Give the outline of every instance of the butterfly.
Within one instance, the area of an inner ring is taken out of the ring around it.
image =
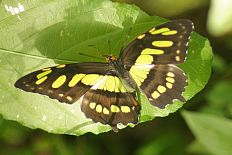
[[[117,124],[121,124],[126,125],[130,123],[135,124],[139,122],[140,106],[137,94],[138,91],[144,94],[152,105],[163,110],[168,104],[172,104],[174,100],[178,100],[186,102],[182,94],[187,84],[187,77],[183,70],[176,66],[184,62],[187,56],[188,45],[191,34],[194,28],[193,24],[190,20],[184,19],[179,19],[168,22],[152,28],[146,32],[141,34],[131,42],[123,49],[118,58],[112,55],[105,56],[107,62],[93,62],[65,64],[45,68],[28,74],[16,81],[15,86],[25,91],[46,95],[61,102],[72,104],[78,100],[81,100],[81,110],[87,118],[93,119],[92,121],[110,125],[114,131],[117,131]]]

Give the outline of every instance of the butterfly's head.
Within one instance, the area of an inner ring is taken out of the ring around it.
[[[117,60],[117,57],[112,55],[108,55],[106,56],[105,57],[107,62],[112,62]]]

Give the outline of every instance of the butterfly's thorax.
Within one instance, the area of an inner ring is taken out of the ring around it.
[[[136,83],[128,71],[129,70],[126,70],[121,62],[117,60],[112,60],[110,61],[109,62],[109,63],[111,66],[113,72],[115,72],[120,79],[123,84],[127,90],[127,91],[132,92],[134,92],[136,88]]]

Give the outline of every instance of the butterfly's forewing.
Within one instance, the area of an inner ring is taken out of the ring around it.
[[[139,36],[126,47],[121,54],[120,60],[127,68],[135,64],[176,64],[183,63],[186,57],[188,48],[188,44],[191,32],[193,31],[193,23],[189,20],[182,19],[184,20],[174,20],[163,24],[153,28],[144,33]]]
[[[49,96],[51,98],[59,100],[60,102],[73,103],[79,99],[83,95],[99,80],[107,73],[109,68],[107,63],[77,63],[75,64],[69,64],[56,66],[39,70],[31,73],[23,77],[16,81],[15,86],[16,87],[29,92],[37,93]]]
[[[165,108],[166,105],[172,103],[175,98],[181,101],[185,101],[182,95],[184,89],[187,84],[187,78],[182,70],[174,64],[179,64],[184,62],[187,55],[188,45],[191,33],[193,30],[193,23],[188,20],[175,20],[150,29],[150,30],[144,33],[139,36],[127,46],[121,55],[120,60],[129,71],[132,77],[140,88],[142,92],[146,95],[149,100],[151,104],[159,108]]]

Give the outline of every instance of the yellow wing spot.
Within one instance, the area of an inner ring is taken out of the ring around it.
[[[56,66],[56,68],[63,68],[67,65],[64,64],[63,64]]]
[[[63,94],[59,94],[59,97],[63,97],[65,95]]]
[[[177,50],[176,53],[179,54],[180,54],[180,50]]]
[[[53,91],[51,90],[47,90],[48,93],[53,93]]]
[[[149,70],[151,70],[145,67],[141,68],[134,66],[132,66],[129,72],[130,72],[130,74],[135,81],[138,86],[142,85],[141,84],[141,82],[142,82],[147,78],[147,74],[149,74]]]
[[[135,81],[138,86],[140,86],[142,82],[146,79],[148,74],[152,67],[146,66],[148,65],[143,65],[137,66],[133,65],[135,66],[132,66],[129,72],[130,72],[130,74]]]
[[[174,83],[175,81],[175,79],[170,77],[167,77],[166,80],[167,81],[170,83]]]
[[[86,74],[76,74],[76,76],[75,74],[69,83],[68,86],[70,87],[74,87],[85,75]]]
[[[96,103],[95,102],[91,102],[89,105],[90,109],[95,109],[96,105]]]
[[[65,97],[68,99],[66,100],[72,101],[74,99],[70,96]]]
[[[119,91],[123,93],[127,92],[127,91],[123,85],[122,84],[121,82],[118,86],[118,89],[121,90]]]
[[[174,44],[173,43],[172,41],[153,41],[152,44],[153,46],[160,47],[170,47]]]
[[[96,107],[96,112],[101,113],[102,111],[102,107],[99,103]]]
[[[159,55],[164,54],[164,51],[162,50],[157,49],[145,48],[142,52],[141,54],[152,54]]]
[[[151,32],[155,31],[155,28],[151,28],[153,29],[149,30],[149,33],[153,33]]]
[[[117,87],[119,91],[123,93],[127,92],[127,91],[118,77],[115,77],[115,87]]]
[[[105,82],[106,88],[108,91],[113,92],[115,89],[115,80],[113,76],[108,76]]]
[[[157,88],[157,89],[159,93],[163,93],[166,92],[166,87],[165,87],[161,85],[160,84]]]
[[[118,87],[118,86],[120,82],[118,78],[116,77],[114,77],[115,89],[114,91],[116,92],[120,92],[120,91]]]
[[[175,76],[174,73],[170,72],[169,71],[166,75],[170,77],[174,77]]]
[[[111,112],[116,113],[120,112],[120,111],[119,107],[115,105],[111,105],[110,109],[111,107]]]
[[[98,74],[89,74],[87,75],[80,81],[86,85],[89,85],[96,80],[99,76]]]
[[[180,57],[178,56],[175,57],[176,61],[180,61]]]
[[[137,65],[146,64],[151,64],[153,61],[153,56],[149,55],[140,55],[137,59],[135,64]]]
[[[142,68],[139,68],[135,66],[132,66],[132,71],[138,76],[143,79],[143,80],[147,78],[147,74],[149,73],[146,73],[145,68],[146,67]],[[149,72],[149,71],[148,70],[148,72]],[[142,82],[143,82],[143,81],[142,80]]]
[[[41,78],[34,83],[37,85],[38,85],[44,82],[44,81],[49,77],[45,76]]]
[[[64,84],[66,80],[66,76],[64,75],[61,76],[54,81],[52,85],[52,88],[58,88]]]
[[[43,68],[42,71],[46,71],[51,70],[51,68]]]
[[[110,115],[108,114],[110,113],[108,109],[104,107],[103,109],[103,113],[106,115]]]
[[[172,31],[164,32],[163,31],[162,35],[173,35],[177,34],[177,31],[175,30],[170,30]]]
[[[103,90],[107,90],[107,89],[106,80],[103,88]]]
[[[172,89],[173,85],[172,83],[167,82],[166,85],[167,88]]]
[[[46,71],[45,71],[37,75],[37,79],[39,79],[45,76],[46,76],[52,72],[52,70],[48,70]]]
[[[141,83],[137,75],[137,71],[136,73],[137,69],[136,70],[135,66],[132,66],[130,70],[130,74],[135,81],[138,86],[142,85],[141,84]]]
[[[91,83],[92,86],[96,84],[98,83],[96,82],[98,82],[105,76],[100,75],[92,82]]]
[[[142,34],[137,37],[139,39],[143,39],[145,36],[145,34]]]
[[[93,87],[90,89],[94,89],[92,88],[97,89],[103,90],[107,79],[107,76],[103,76],[103,79],[98,82],[100,83],[98,83]]]
[[[152,96],[155,100],[156,99],[161,95],[156,91],[155,90],[152,94]]]
[[[121,106],[121,111],[124,113],[129,113],[130,111],[130,107],[128,106]]]
[[[152,32],[151,30],[149,31],[152,35],[160,34],[171,30],[169,28],[160,28],[161,29],[153,30]],[[151,32],[150,32],[151,31]]]

